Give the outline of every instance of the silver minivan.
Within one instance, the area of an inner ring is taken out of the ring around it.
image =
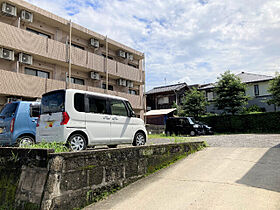
[[[145,145],[147,134],[143,119],[137,118],[128,100],[120,97],[109,95],[85,91],[70,89],[49,92],[43,95],[41,103],[41,114],[38,120],[36,132],[36,141],[39,142],[62,142],[68,145],[72,150],[77,151],[86,149],[87,146],[104,145],[108,145],[108,147],[113,148],[120,144],[131,144],[135,146]]]

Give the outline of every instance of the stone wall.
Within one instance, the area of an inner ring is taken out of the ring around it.
[[[95,150],[79,152],[63,153],[50,153],[45,151],[45,156],[41,156],[35,157],[34,162],[39,161],[40,164],[30,164],[33,162],[27,161],[21,162],[14,176],[16,181],[13,189],[16,189],[15,194],[11,199],[14,199],[14,204],[19,208],[24,209],[28,205],[36,209],[69,209],[80,208],[98,200],[106,194],[113,192],[140,178],[149,174],[191,153],[199,150],[205,146],[205,142],[193,142],[189,143],[170,144],[123,148],[119,149]],[[0,176],[2,181],[6,178],[2,175],[10,170],[11,166],[3,164],[2,170]],[[0,195],[7,196],[0,186]],[[15,156],[17,152],[10,148],[8,154],[12,151]],[[2,149],[0,147],[0,155]]]

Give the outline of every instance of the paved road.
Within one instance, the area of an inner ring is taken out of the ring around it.
[[[210,147],[248,147],[261,148],[280,147],[280,134],[236,134],[232,135],[217,135],[203,136],[189,137],[184,140],[189,141],[206,141]],[[169,143],[175,142],[174,138],[160,138],[156,139],[148,139],[147,143],[148,145],[152,144]]]
[[[169,209],[274,209],[280,209],[280,149],[278,146],[280,143],[280,135],[270,136],[237,135],[236,137],[231,136],[218,136],[219,141],[214,140],[216,136],[210,137],[209,145],[213,145],[217,147],[209,147],[186,158],[181,160],[169,167],[134,183],[112,195],[106,200],[100,202],[85,209],[137,209],[146,210]],[[252,139],[257,139],[258,144]],[[235,142],[237,138],[239,143]],[[265,139],[271,139],[269,142]]]

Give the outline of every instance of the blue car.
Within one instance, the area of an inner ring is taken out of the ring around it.
[[[8,146],[17,145],[19,146],[25,144],[31,144],[35,142],[36,130],[36,126],[39,114],[40,114],[40,103],[34,102],[19,101],[17,102],[7,103],[3,108],[0,113],[0,146]]]

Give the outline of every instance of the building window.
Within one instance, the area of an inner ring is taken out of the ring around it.
[[[82,85],[84,85],[84,80],[82,79],[71,77],[71,83]],[[68,76],[67,78],[67,83],[68,81]]]
[[[71,42],[71,46],[82,50],[84,50],[86,49],[82,46],[75,44]],[[68,44],[69,46],[69,41]]]
[[[259,96],[259,85],[254,85],[254,92],[255,96]]]
[[[26,67],[25,68],[25,74],[36,76],[43,78],[49,78],[49,72],[41,71],[42,70],[33,69]]]
[[[112,85],[108,85],[108,90],[114,91],[113,90],[113,86]],[[102,85],[102,89],[106,89],[106,84],[104,82]]]
[[[135,67],[133,68],[138,68],[137,65],[132,64],[128,63],[128,66]]]
[[[207,99],[208,101],[212,101],[214,98],[214,93],[212,92],[207,92]]]
[[[33,29],[27,28],[25,29],[30,32],[31,32],[44,37],[47,38],[49,38],[50,40],[51,36],[50,35],[37,31]]]
[[[113,57],[112,57],[108,55],[107,58],[111,60],[114,60]],[[103,57],[106,58],[106,54],[102,54]]]
[[[128,93],[133,95],[137,95],[137,91],[135,90],[128,90]]]
[[[158,104],[168,104],[169,102],[169,97],[162,97],[158,98]]]

